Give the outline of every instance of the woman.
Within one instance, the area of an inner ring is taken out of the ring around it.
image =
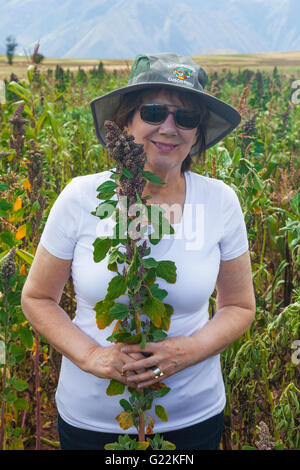
[[[241,118],[235,109],[204,92],[207,77],[205,71],[188,58],[174,54],[138,55],[132,66],[128,85],[94,100],[91,104],[97,137],[105,147],[104,120],[114,120],[144,146],[147,157],[145,169],[153,172],[165,182],[163,186],[147,183],[143,195],[151,195],[151,202],[178,208],[167,213],[176,233],[165,237],[156,245],[151,245],[151,256],[158,260],[173,260],[177,268],[177,282],[169,285],[162,279],[159,286],[169,291],[165,301],[174,307],[167,339],[146,345],[143,356],[138,345],[112,344],[106,340],[113,330],[115,321],[103,331],[96,328],[94,304],[105,297],[108,282],[115,275],[107,269],[107,260],[94,264],[92,244],[96,237],[98,219],[91,214],[97,205],[96,188],[110,177],[110,171],[74,178],[59,195],[51,211],[23,291],[22,304],[24,313],[33,326],[64,355],[56,397],[59,415],[58,426],[62,449],[103,449],[106,443],[115,441],[122,430],[115,418],[120,412],[119,397],[108,397],[105,392],[111,378],[136,388],[147,387],[162,380],[172,390],[159,401],[169,416],[168,422],[160,422],[156,417],[154,430],[176,445],[176,449],[218,449],[222,433],[225,396],[219,353],[248,329],[255,315],[255,303],[246,230],[241,208],[235,192],[225,183],[189,171],[192,156],[204,154],[205,149],[215,144],[239,124]],[[61,294],[70,273],[73,279],[77,302],[76,316],[73,323],[59,305]],[[208,316],[209,297],[217,287],[217,312],[209,322]],[[136,436],[135,427],[126,432]]]

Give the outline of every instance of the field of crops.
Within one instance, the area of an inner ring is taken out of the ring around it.
[[[300,289],[299,285],[300,259],[300,88],[300,77],[274,69],[270,71],[236,70],[224,69],[210,72],[207,91],[235,106],[242,115],[242,124],[220,143],[207,152],[206,160],[195,164],[193,171],[222,180],[233,187],[239,196],[247,226],[257,307],[256,318],[249,330],[221,354],[227,397],[225,416],[226,425],[220,449],[300,449]],[[58,449],[55,421],[54,394],[60,368],[60,356],[27,322],[20,306],[21,291],[51,206],[67,182],[75,176],[98,172],[115,166],[96,139],[89,104],[93,98],[126,84],[128,77],[127,69],[107,73],[100,64],[87,72],[82,69],[72,72],[57,66],[55,70],[42,70],[29,66],[25,80],[13,75],[6,85],[6,103],[0,106],[0,392],[1,405],[0,449]],[[61,305],[72,318],[76,309],[71,278],[64,289]],[[210,301],[210,315],[215,313],[215,291]]]

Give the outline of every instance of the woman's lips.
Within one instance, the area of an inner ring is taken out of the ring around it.
[[[173,150],[178,146],[176,145],[163,143],[161,142],[152,141],[156,148],[162,151],[169,152]]]

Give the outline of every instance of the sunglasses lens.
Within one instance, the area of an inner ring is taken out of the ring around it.
[[[156,124],[163,122],[166,119],[168,112],[167,106],[163,105],[146,104],[141,106],[140,111],[141,118],[146,122]]]
[[[200,113],[196,111],[187,109],[180,109],[176,111],[175,118],[176,122],[180,127],[188,129],[193,129],[197,127],[200,121]]]
[[[153,124],[159,124],[163,122],[167,117],[169,113],[168,107],[163,104],[145,104],[140,107],[140,115],[142,120],[148,123]],[[200,113],[195,110],[182,108],[175,111],[174,115],[176,126],[186,129],[193,129],[197,127],[200,121]]]

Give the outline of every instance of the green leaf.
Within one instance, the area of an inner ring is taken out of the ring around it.
[[[175,450],[176,448],[175,444],[171,443],[172,442],[166,441],[165,440],[162,442],[161,449],[162,450]]]
[[[0,201],[0,209],[4,211],[6,211],[12,208],[12,204],[8,203],[6,200],[2,199]]]
[[[121,399],[119,402],[122,407],[123,407],[124,411],[128,412],[132,412],[133,410],[131,404],[126,400],[125,399]]]
[[[111,181],[109,180],[100,185],[97,189],[98,194],[97,197],[99,199],[110,199],[115,193],[115,189],[119,186],[113,181]]]
[[[146,171],[141,169],[139,169],[139,172],[149,181],[154,184],[162,185],[166,183],[162,181],[162,179],[150,171]]]
[[[168,387],[162,387],[160,388],[152,391],[153,396],[157,398],[160,398],[166,395],[171,389]]]
[[[174,309],[171,305],[164,303],[165,309],[165,313],[162,319],[160,327],[163,330],[168,331],[170,326],[171,316],[174,313]]]
[[[21,347],[15,344],[11,344],[9,348],[9,350],[10,354],[14,357],[16,362],[18,363],[24,360],[25,356],[25,350]]]
[[[18,410],[27,410],[29,409],[29,405],[24,397],[20,398],[19,398],[14,401],[14,407]]]
[[[25,381],[21,379],[17,379],[14,383],[14,387],[17,391],[21,392],[25,390],[29,387],[29,384]]]
[[[125,168],[122,168],[122,175],[126,177],[127,178],[133,178],[133,176],[134,176],[132,172]]]
[[[300,193],[296,193],[291,199],[290,201],[290,205],[293,212],[299,215],[300,215]]]
[[[94,308],[96,312],[96,318],[97,326],[99,329],[103,329],[110,325],[112,323],[113,319],[108,313],[111,308],[113,305],[113,301],[102,300],[102,301],[97,302]]]
[[[106,394],[110,396],[118,395],[119,394],[123,394],[125,390],[125,384],[122,383],[116,380],[112,379],[109,384],[106,390]]]
[[[165,290],[158,287],[158,284],[155,284],[151,286],[150,289],[152,296],[153,296],[161,300],[163,300],[168,294],[169,293]]]
[[[165,410],[163,406],[159,405],[155,405],[155,414],[163,421],[168,421],[168,417]]]
[[[7,85],[7,89],[13,92],[19,96],[23,99],[30,105],[30,91],[18,83],[14,81],[12,81]]]
[[[129,344],[136,344],[140,342],[142,338],[142,334],[141,332],[133,335],[124,339],[124,343]]]
[[[162,301],[158,299],[155,297],[149,296],[143,306],[143,313],[149,317],[151,321],[155,326],[159,328],[161,324],[162,318],[165,312],[165,307]]]
[[[118,275],[111,279],[111,280],[108,285],[107,294],[105,298],[107,300],[113,300],[118,298],[122,295],[125,294],[127,287],[126,278],[119,274]]]
[[[160,341],[166,338],[167,336],[167,334],[163,331],[160,329],[155,329],[155,330],[152,334],[154,338],[156,341]]]
[[[108,341],[115,342],[125,342],[126,339],[130,337],[130,334],[126,332],[121,332],[117,331],[112,334],[112,335],[105,339]]]
[[[18,256],[29,264],[31,265],[34,259],[34,256],[30,253],[29,253],[24,250],[20,249],[16,249],[16,253]]]
[[[10,186],[6,184],[2,183],[0,185],[0,191],[7,191],[5,190],[9,189]]]
[[[110,238],[97,238],[94,242],[93,244],[94,248],[93,258],[95,263],[102,261],[106,256],[108,252],[111,247],[112,241]]]
[[[145,349],[146,344],[147,340],[147,338],[145,334],[143,332],[142,335],[142,339],[141,337],[140,347],[141,349]]]
[[[125,304],[119,303],[115,303],[110,309],[108,313],[112,319],[119,320],[123,320],[128,316],[129,310],[128,306]]]
[[[156,270],[156,272],[157,276],[162,278],[166,280],[167,282],[171,283],[175,283],[176,281],[176,266],[174,262],[172,261],[167,261],[163,260],[158,262],[158,266]]]
[[[147,441],[140,441],[136,442],[136,445],[135,450],[146,450],[149,446],[149,442]]]
[[[152,268],[156,268],[158,266],[158,262],[153,258],[145,258],[147,259],[143,259],[143,263],[145,268],[147,269]]]
[[[19,336],[22,342],[26,348],[31,349],[33,346],[33,336],[31,330],[27,327],[23,327],[19,329]]]

